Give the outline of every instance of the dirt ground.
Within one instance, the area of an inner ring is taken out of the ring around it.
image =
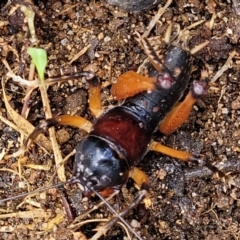
[[[240,65],[239,55],[240,21],[239,10],[229,1],[214,1],[182,0],[172,2],[147,36],[152,43],[157,46],[163,37],[170,20],[173,24],[172,42],[176,42],[179,36],[179,32],[187,34],[187,39],[182,37],[184,45],[190,49],[208,40],[209,44],[194,56],[192,80],[199,77],[202,69],[207,68],[210,74],[209,93],[197,102],[188,121],[169,137],[156,133],[153,138],[168,146],[201,155],[229,176],[222,179],[205,167],[195,165],[189,165],[157,153],[149,152],[138,166],[150,177],[151,184],[150,197],[153,203],[151,208],[147,209],[142,205],[130,212],[125,219],[143,239],[240,239],[240,176],[240,95],[239,73]],[[102,81],[102,100],[104,107],[115,103],[109,95],[110,84],[121,74],[129,70],[136,71],[147,57],[136,40],[135,30],[142,35],[146,32],[150,22],[157,13],[158,8],[137,12],[127,12],[108,4],[103,0],[98,1],[74,0],[35,0],[32,8],[35,13],[35,27],[38,46],[47,50],[48,60],[46,77],[60,75],[61,69],[65,73],[71,73],[75,66],[79,71],[88,70],[95,71]],[[39,89],[35,89],[24,105],[23,101],[30,89],[5,77],[8,71],[5,64],[0,62],[1,81],[7,84],[0,86],[0,136],[0,199],[18,195],[29,190],[34,190],[48,185],[56,170],[53,153],[48,153],[36,144],[32,145],[23,156],[7,158],[6,156],[18,151],[23,141],[22,136],[29,134],[22,128],[22,121],[13,118],[9,111],[9,105],[15,113],[25,115],[29,108],[27,120],[36,127],[40,120],[46,118]],[[81,215],[100,201],[96,198],[86,199],[76,185],[67,185],[63,188],[49,190],[47,194],[39,193],[27,199],[15,199],[0,204],[0,239],[8,240],[13,239],[90,239],[93,235],[98,223],[82,222],[87,220],[111,218],[112,214],[103,206],[79,221],[83,226],[71,227],[63,202],[67,200],[71,206],[75,217]],[[26,52],[28,47],[33,45],[24,16],[20,9],[21,5],[32,6],[27,1],[15,0],[11,2],[0,1],[0,49],[1,59],[6,61],[15,74],[28,79],[30,59]],[[48,88],[48,95],[53,115],[66,114],[80,115],[94,121],[88,107],[87,83],[83,81],[70,81],[60,84],[53,85]],[[62,155],[65,156],[73,151],[78,142],[86,133],[70,127],[56,127],[56,134]],[[131,202],[138,192],[130,181],[118,195],[109,201],[116,211],[120,211]],[[102,239],[127,239],[126,231],[117,223]],[[71,177],[73,156],[64,165],[66,179]],[[200,20],[204,20],[195,27],[186,28]],[[56,184],[59,180],[56,176],[53,180]],[[164,5],[166,1],[161,1],[160,7]]]

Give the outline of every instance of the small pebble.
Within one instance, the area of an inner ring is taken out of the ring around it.
[[[141,224],[136,220],[132,219],[134,220],[132,220],[130,225],[134,228],[140,228]]]
[[[227,108],[222,108],[222,114],[228,114],[228,112],[229,112]]]
[[[107,35],[104,39],[105,44],[106,43],[112,40],[111,39],[109,36],[108,37]]]

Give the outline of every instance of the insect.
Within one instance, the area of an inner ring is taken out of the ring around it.
[[[201,161],[201,159],[190,153],[172,149],[152,140],[152,134],[158,129],[165,134],[169,134],[176,130],[188,117],[192,107],[198,98],[205,94],[207,89],[207,81],[208,75],[206,71],[202,71],[200,80],[194,81],[190,90],[183,102],[178,103],[188,85],[191,73],[192,59],[190,52],[186,51],[179,45],[170,45],[161,59],[155,52],[147,39],[144,39],[139,36],[140,43],[148,57],[155,70],[149,73],[149,77],[145,77],[132,71],[127,72],[120,76],[116,84],[113,85],[111,92],[116,100],[125,100],[122,104],[106,111],[102,108],[100,98],[100,81],[94,73],[88,72],[81,72],[60,78],[50,78],[48,83],[52,83],[75,78],[85,77],[89,83],[89,107],[96,119],[93,123],[82,117],[65,115],[59,116],[42,121],[28,138],[25,144],[25,148],[41,132],[58,124],[78,127],[88,132],[88,135],[82,139],[76,147],[76,151],[73,170],[73,177],[67,181],[77,183],[86,196],[95,193],[101,198],[110,194],[116,190],[121,188],[129,178],[133,179],[140,189],[139,193],[134,202],[125,210],[115,218],[110,221],[102,231],[106,231],[119,219],[124,222],[122,217],[131,209],[141,202],[147,195],[151,183],[145,173],[136,167],[148,151],[157,151],[184,161]]]

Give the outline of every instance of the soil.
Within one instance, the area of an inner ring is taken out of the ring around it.
[[[169,136],[156,133],[152,138],[170,147],[201,155],[228,175],[222,178],[211,172],[208,168],[194,164],[187,164],[155,152],[149,152],[138,166],[149,176],[151,182],[150,197],[153,205],[148,209],[142,204],[128,214],[125,219],[143,239],[240,239],[240,177],[240,109],[239,58],[240,18],[238,10],[230,1],[214,1],[182,0],[173,2],[156,24],[148,36],[151,42],[162,39],[170,20],[173,24],[172,42],[176,42],[177,29],[183,30],[200,19],[204,22],[188,30],[189,38],[183,41],[183,45],[190,49],[208,40],[209,44],[193,56],[193,73],[190,82],[199,77],[202,69],[207,68],[211,79],[223,66],[232,52],[237,51],[228,67],[214,83],[210,83],[208,93],[195,104],[190,117],[178,130]],[[143,34],[147,29],[152,18],[156,15],[158,8],[136,12],[127,12],[109,4],[105,1],[67,0],[56,1],[36,0],[32,6],[30,1],[16,0],[11,2],[1,1],[0,22],[0,49],[1,59],[5,59],[13,71],[23,78],[28,79],[30,59],[26,52],[28,46],[33,46],[23,14],[18,6],[30,6],[35,13],[35,27],[37,39],[37,46],[47,50],[48,58],[46,77],[60,75],[61,69],[65,73],[72,72],[75,66],[79,71],[86,70],[94,71],[99,77],[103,85],[101,98],[104,106],[116,105],[109,94],[110,84],[116,80],[118,76],[129,70],[136,71],[147,57],[136,40],[135,30]],[[0,204],[0,239],[60,239],[87,239],[93,236],[97,223],[87,223],[80,227],[71,230],[64,199],[70,204],[75,218],[94,206],[100,201],[96,198],[87,199],[73,183],[61,189],[48,191],[47,195],[39,194],[33,196],[31,202],[21,199],[16,199]],[[21,174],[30,185],[30,191],[46,186],[56,170],[53,155],[47,153],[34,143],[21,158],[6,158],[7,155],[18,151],[22,143],[21,134],[7,123],[0,120],[0,173],[0,200],[28,191],[26,182],[16,173],[21,170]],[[66,114],[80,115],[93,122],[93,118],[88,108],[87,83],[70,81],[48,87],[48,95],[53,115]],[[56,127],[57,136],[63,156],[69,154],[86,133],[71,127]],[[22,114],[27,87],[10,80],[6,84],[6,91],[10,105],[16,112]],[[46,119],[39,90],[35,89],[31,94],[26,106],[31,108],[27,120],[36,127],[41,119]],[[116,211],[120,211],[132,201],[138,193],[130,180],[117,196],[109,201]],[[117,224],[110,229],[102,239],[127,239],[125,230]],[[106,206],[101,206],[98,210],[88,214],[84,220],[112,218],[112,214],[108,211]],[[12,122],[7,110],[1,86],[0,91],[0,112],[2,117]],[[44,216],[21,217],[21,212],[34,211],[42,208]],[[73,156],[64,166],[67,178],[71,177]],[[6,81],[7,68],[0,63],[1,80]],[[45,166],[52,162],[47,170],[23,166],[29,164]],[[79,58],[73,59],[85,46],[89,47]],[[19,169],[19,159],[24,162]],[[60,182],[56,176],[53,182]],[[161,1],[162,7],[166,1]]]

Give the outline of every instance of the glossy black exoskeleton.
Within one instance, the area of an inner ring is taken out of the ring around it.
[[[160,123],[165,118],[167,114],[180,99],[188,84],[191,72],[191,57],[189,53],[181,48],[176,46],[171,46],[168,51],[163,61],[163,71],[156,76],[155,90],[141,92],[132,97],[127,98],[124,103],[120,106],[112,108],[96,119],[88,136],[81,140],[76,149],[73,174],[75,177],[86,190],[93,188],[98,191],[102,191],[106,188],[118,188],[127,181],[130,169],[138,163],[143,158],[147,151],[154,132]]]

